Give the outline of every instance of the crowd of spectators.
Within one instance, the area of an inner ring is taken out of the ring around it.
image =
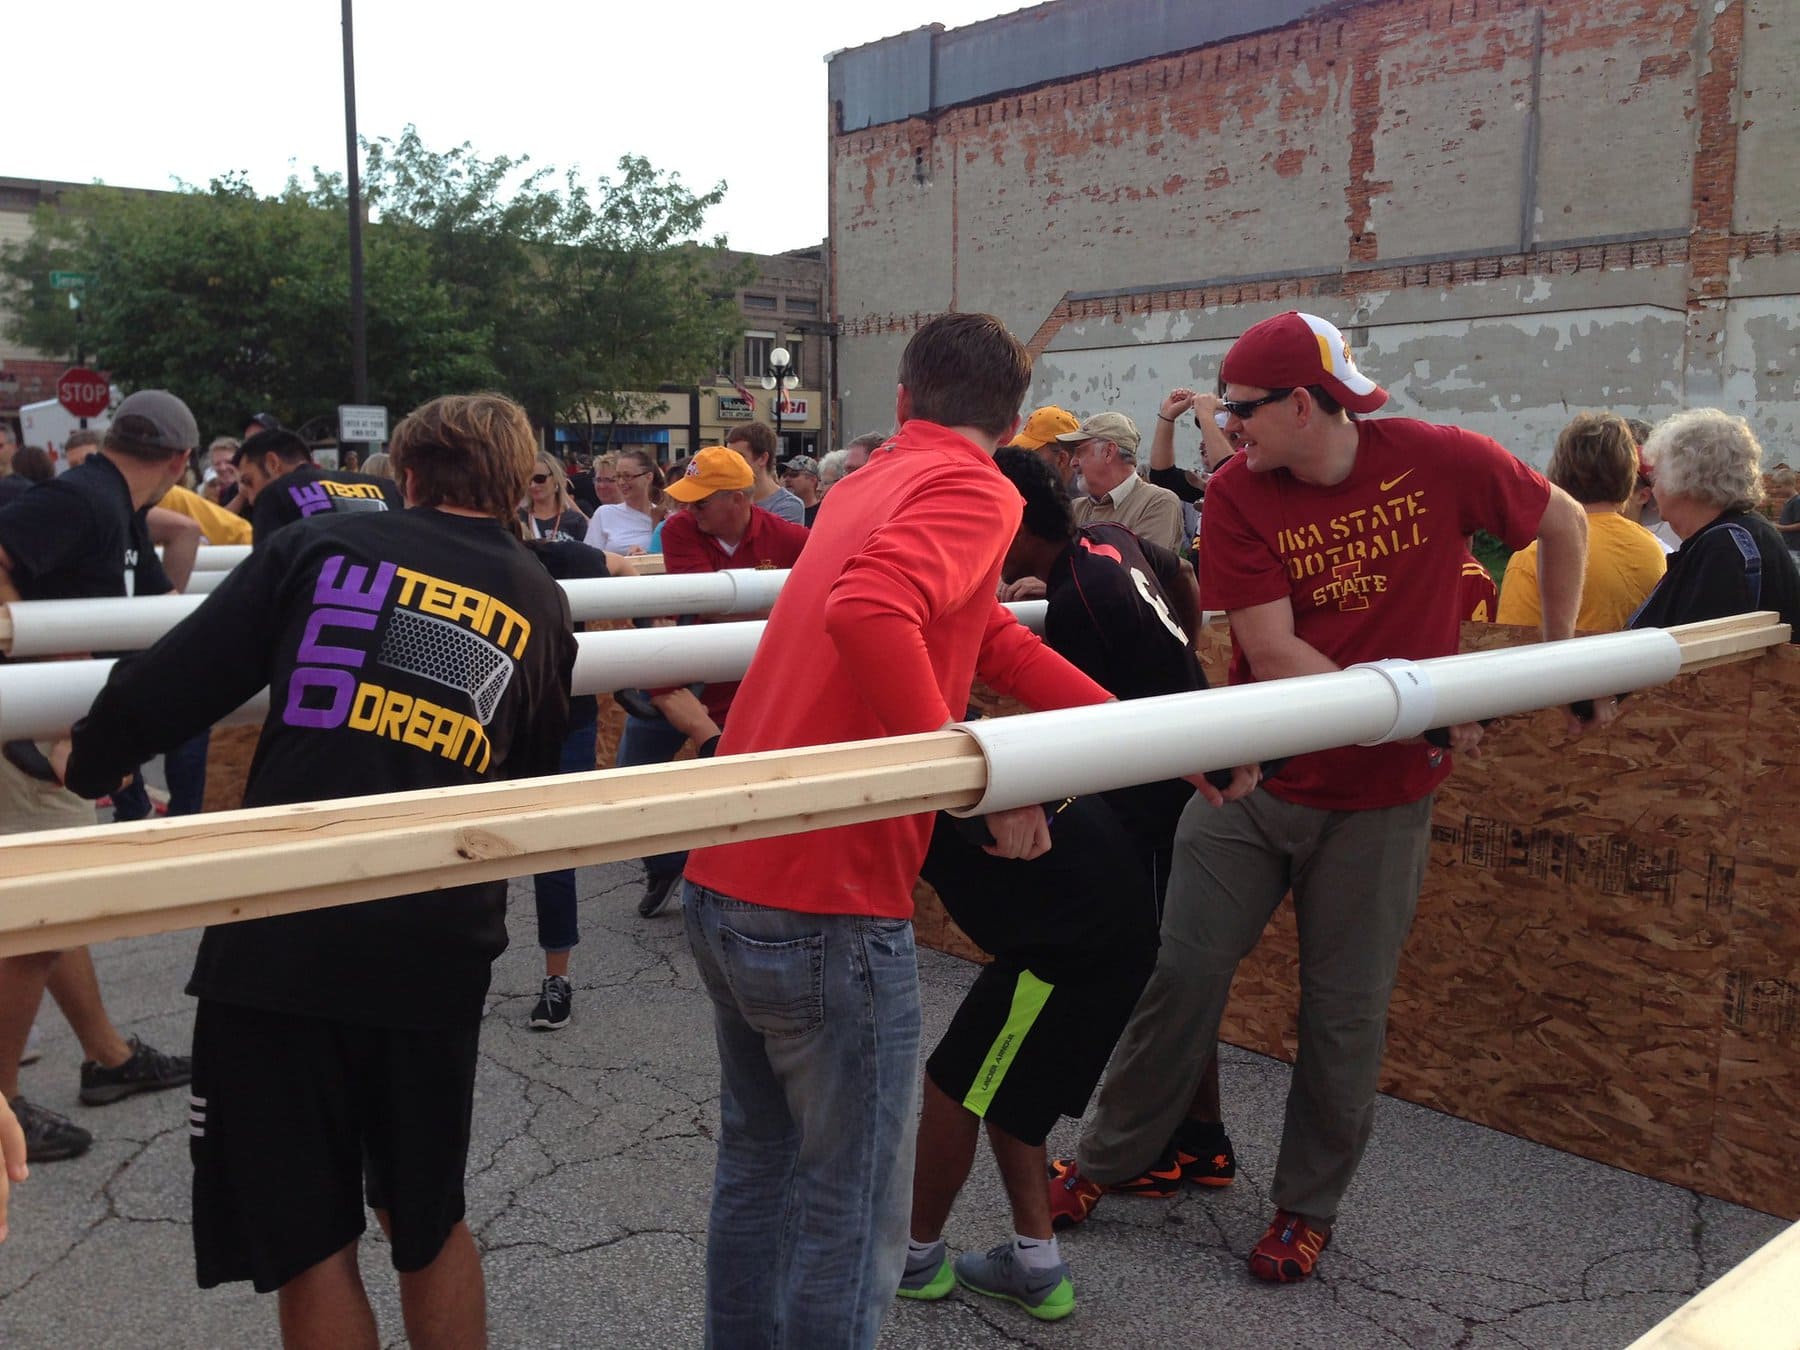
[[[626,717],[614,767],[935,730],[964,715],[975,676],[1037,708],[1203,689],[1195,652],[1204,605],[1231,618],[1234,682],[1453,653],[1467,618],[1528,626],[1544,639],[1772,609],[1800,624],[1800,493],[1739,416],[1699,408],[1650,426],[1604,410],[1573,416],[1539,474],[1487,436],[1376,412],[1388,400],[1327,321],[1293,311],[1251,327],[1227,353],[1213,393],[1177,386],[1159,401],[1149,446],[1126,410],[1021,409],[1031,359],[991,316],[950,314],[921,326],[902,356],[893,429],[783,461],[774,430],[755,421],[671,464],[640,446],[569,459],[540,448],[519,407],[498,394],[435,400],[403,420],[385,451],[334,465],[266,412],[207,444],[176,393],[140,390],[55,459],[0,428],[0,601],[152,595],[185,588],[201,547],[248,543],[252,554],[188,621],[115,673],[68,743],[9,742],[0,756],[0,833],[95,823],[97,798],[120,820],[201,808],[209,727],[264,683],[273,691],[244,802],[266,804],[596,768],[597,701],[569,697],[573,626],[556,580],[620,575],[653,553],[672,574],[779,568],[791,574],[745,680],[617,692]],[[936,1300],[958,1285],[1054,1320],[1076,1307],[1061,1238],[1109,1195],[1163,1196],[1236,1178],[1213,1048],[1232,975],[1290,886],[1301,929],[1300,1042],[1266,1233],[1247,1255],[1252,1275],[1284,1284],[1313,1274],[1370,1135],[1388,999],[1425,866],[1432,791],[1484,734],[1474,723],[1419,737],[960,820],[919,816],[644,858],[643,919],[678,906],[717,1020],[723,1114],[708,1248],[707,1333],[714,1344],[872,1345],[891,1296]],[[200,999],[193,1058],[147,1046],[112,1023],[86,949],[0,959],[0,1150],[7,1177],[85,1152],[92,1132],[18,1091],[45,991],[80,1039],[82,1104],[189,1085],[198,1279],[277,1290],[284,1332],[373,1322],[355,1267],[365,1196],[391,1235],[408,1332],[419,1342],[477,1335],[484,1317],[479,1257],[461,1215],[476,1041],[490,962],[504,943],[504,887],[488,884],[209,929],[188,990]],[[920,1081],[910,887],[922,872],[995,961],[979,977]],[[574,1020],[575,882],[566,869],[534,878],[544,979],[527,1024],[555,1032]],[[1007,1187],[1012,1236],[952,1259],[942,1233],[984,1125]],[[1111,1058],[1097,1110],[1072,1157],[1048,1159],[1043,1140],[1059,1115],[1080,1116]],[[1046,599],[1044,640],[1019,626],[1000,601]],[[1566,714],[1571,735],[1605,727],[1620,711],[1616,699]],[[1508,557],[1492,578],[1468,551],[1481,531]],[[151,796],[140,766],[161,755],[168,793]]]

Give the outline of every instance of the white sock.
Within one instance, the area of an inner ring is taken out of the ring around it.
[[[1015,1234],[1014,1243],[1015,1254],[1021,1266],[1030,1270],[1051,1270],[1061,1262],[1057,1239],[1053,1236],[1048,1239],[1038,1239]]]
[[[940,1245],[942,1239],[922,1243],[909,1238],[908,1245],[909,1255],[913,1257],[922,1257],[929,1254]]]

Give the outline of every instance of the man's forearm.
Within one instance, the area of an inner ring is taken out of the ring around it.
[[[1554,488],[1539,528],[1538,574],[1541,605],[1541,633],[1546,642],[1573,636],[1581,601],[1584,580],[1588,525],[1585,511],[1561,489]]]
[[[1296,636],[1288,635],[1244,652],[1256,680],[1261,681],[1335,672],[1342,668],[1316,648]]]
[[[1151,470],[1162,470],[1174,467],[1174,419],[1165,418],[1159,411],[1157,416],[1151,444],[1148,466]]]

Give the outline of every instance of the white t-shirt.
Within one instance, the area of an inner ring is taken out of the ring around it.
[[[650,516],[623,503],[601,504],[590,522],[584,540],[590,546],[622,554],[633,547],[647,550],[654,525]]]

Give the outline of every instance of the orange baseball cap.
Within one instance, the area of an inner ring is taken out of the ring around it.
[[[668,484],[664,489],[667,495],[684,502],[696,502],[718,491],[743,490],[754,486],[755,476],[748,462],[734,450],[721,447],[708,447],[700,450],[688,464],[683,475]]]

